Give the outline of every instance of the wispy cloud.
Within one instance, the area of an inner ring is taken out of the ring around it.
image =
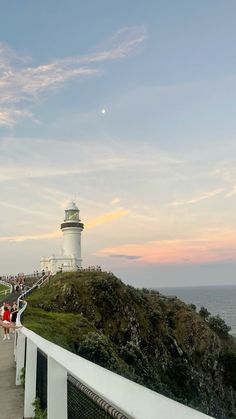
[[[218,167],[211,172],[211,175],[220,179],[227,183],[231,183],[235,181],[236,172],[235,167],[228,163],[224,162],[217,165],[220,167]]]
[[[133,255],[117,254],[112,254],[108,256],[115,258],[119,258],[119,259],[121,258],[131,260],[136,260],[141,258],[141,256],[137,255]]]
[[[35,123],[39,123],[39,122],[33,115],[33,113],[26,109],[22,109],[6,108],[3,107],[0,111],[0,126],[6,126],[6,127],[15,125],[16,122],[21,119],[27,118],[31,118]]]
[[[236,194],[236,186],[235,184],[232,188],[232,190],[228,192],[225,196],[225,198],[229,198],[234,195]]]
[[[92,228],[98,225],[103,224],[116,218],[118,218],[129,214],[129,211],[127,210],[120,210],[118,211],[107,213],[101,216],[97,217],[91,221],[86,224],[86,228]]]
[[[111,204],[114,205],[115,205],[121,202],[121,199],[119,197],[115,197],[111,200]]]
[[[62,236],[62,234],[60,230],[55,230],[57,231],[54,231],[42,234],[23,235],[11,236],[0,236],[0,241],[19,242],[35,240],[48,240],[57,238]],[[109,222],[117,218],[119,218],[128,214],[129,214],[129,210],[119,210],[119,211],[107,213],[93,219],[84,225],[86,229],[90,229],[102,224]],[[14,208],[14,206],[10,204],[10,208]]]
[[[108,158],[103,160],[98,160],[94,162],[94,165],[88,164],[81,164],[79,168],[78,167],[67,167],[63,168],[59,167],[35,167],[30,165],[23,167],[2,167],[0,171],[0,181],[13,180],[18,180],[38,178],[47,178],[59,176],[66,176],[78,174],[84,174],[102,171],[104,172],[106,171],[115,170],[118,168],[127,166],[128,162],[124,159],[112,159]]]
[[[126,244],[102,249],[99,253],[100,256],[117,257],[127,258],[127,263],[133,262],[139,264],[174,264],[197,263],[206,263],[218,261],[231,261],[236,259],[236,235],[235,231],[216,231],[214,232],[209,232],[204,236],[193,239],[158,240],[135,244]],[[134,257],[134,255],[141,255],[138,257]]]
[[[18,212],[19,211],[28,214],[33,215],[37,215],[48,217],[48,216],[49,215],[42,211],[33,210],[29,208],[25,207],[22,207],[18,205],[5,202],[1,201],[0,202],[0,207],[2,207],[15,210]]]
[[[28,179],[58,177],[100,172],[113,172],[121,169],[138,170],[149,172],[165,170],[174,171],[173,167],[179,166],[183,163],[167,157],[165,153],[156,150],[151,146],[147,146],[144,155],[140,157],[139,147],[136,147],[136,153],[128,145],[125,156],[122,148],[115,150],[111,147],[104,148],[99,144],[87,141],[85,146],[79,142],[75,143],[71,142],[68,148],[68,142],[47,139],[47,155],[41,157],[39,151],[45,147],[45,141],[34,139],[33,145],[29,139],[21,140],[9,138],[4,139],[0,148],[0,182],[11,181],[20,181]],[[11,154],[21,152],[21,164],[12,164]],[[111,201],[112,205],[119,204],[120,197],[115,197]],[[54,152],[57,148],[57,153]]]
[[[187,200],[179,200],[171,202],[169,205],[170,206],[174,207],[188,205],[195,204],[204,200],[212,198],[218,195],[224,191],[223,187],[212,191],[209,191],[195,197],[193,197]]]
[[[81,56],[73,56],[60,59],[56,59],[48,63],[37,66],[29,66],[29,57],[20,57],[6,45],[0,42],[0,126],[12,126],[16,123],[18,119],[31,117],[30,118],[34,119],[29,107],[31,102],[37,100],[42,93],[62,86],[68,81],[77,78],[82,78],[86,76],[92,76],[101,72],[100,63],[122,59],[133,52],[142,44],[146,37],[146,32],[144,27],[126,27],[117,32],[111,39],[109,43],[105,48],[95,53]]]
[[[24,235],[10,236],[8,236],[0,237],[0,241],[19,242],[37,240],[35,241],[42,240],[47,240],[56,238],[61,236],[61,232],[59,231],[53,231],[55,232],[51,232],[43,234]]]

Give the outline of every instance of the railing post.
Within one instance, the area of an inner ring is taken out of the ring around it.
[[[50,357],[48,357],[48,381],[47,392],[48,390],[47,397],[47,411],[48,419],[67,419],[67,370],[60,365],[53,359]]]
[[[16,356],[16,385],[21,385],[21,379],[22,369],[24,368],[25,354],[25,337],[22,333],[18,332],[17,331],[18,335],[17,337]]]
[[[24,418],[29,418],[34,417],[34,408],[32,404],[35,400],[36,396],[36,383],[37,361],[37,346],[29,339],[27,339],[26,363],[25,379],[25,383],[24,406]]]

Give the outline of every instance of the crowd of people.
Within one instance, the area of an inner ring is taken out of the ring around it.
[[[13,286],[13,291],[18,292],[22,292],[24,291],[25,283],[25,277],[24,273],[18,273],[18,274],[14,276],[10,275],[6,276],[0,276],[0,281],[1,279],[3,280],[6,282],[7,282]]]
[[[4,302],[2,306],[0,308],[0,318],[1,316],[0,324],[3,328],[4,333],[3,334],[3,340],[10,340],[10,329],[12,329],[16,328],[16,321],[18,312],[18,308],[16,302],[14,301],[12,305],[12,306],[8,303]]]

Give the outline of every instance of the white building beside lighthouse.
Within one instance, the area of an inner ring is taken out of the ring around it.
[[[61,229],[63,233],[63,243],[62,252],[61,256],[57,256],[53,255],[50,257],[42,257],[40,262],[42,270],[49,271],[53,273],[60,271],[75,271],[81,268],[82,261],[81,256],[81,233],[84,228],[84,226],[80,219],[79,210],[75,202],[70,202],[67,207],[65,211],[65,217],[61,225]]]

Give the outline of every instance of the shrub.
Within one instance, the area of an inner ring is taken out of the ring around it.
[[[223,337],[223,338],[228,336],[228,333],[231,329],[231,327],[227,325],[223,319],[218,315],[216,316],[211,316],[209,319],[208,323],[211,329],[221,337]]]
[[[119,373],[121,371],[120,360],[115,352],[111,343],[107,337],[103,335],[96,332],[89,332],[83,342],[80,342],[78,346],[78,355],[79,355],[99,365]]]
[[[25,387],[25,368],[23,368],[21,369],[20,378],[21,384],[23,387],[24,389]]]
[[[201,307],[199,311],[199,315],[205,320],[209,320],[208,319],[211,313],[207,310],[208,309],[202,306]]]
[[[226,382],[228,385],[232,385],[233,388],[236,389],[236,354],[233,352],[229,350],[228,350],[222,354],[220,358],[220,360],[222,363],[224,367],[224,378]]]
[[[152,373],[147,356],[144,354],[138,346],[131,342],[127,342],[127,344],[121,348],[121,356],[124,360],[132,369],[138,376],[145,377],[146,380],[150,378],[152,374]]]
[[[47,419],[47,411],[42,409],[41,406],[40,399],[38,398],[36,398],[33,404],[34,408],[34,415],[35,413],[34,419]]]
[[[161,314],[160,310],[156,309],[151,312],[150,311],[148,318],[149,316],[149,320],[153,328],[154,326],[154,328],[158,327],[160,319],[162,318],[162,314]]]
[[[145,294],[150,294],[150,289],[146,288],[142,288],[141,291]]]

